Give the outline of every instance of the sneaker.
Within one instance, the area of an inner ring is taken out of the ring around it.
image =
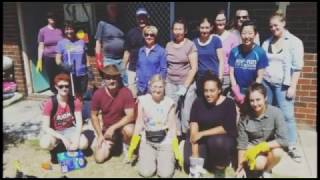
[[[265,171],[264,171],[262,175],[262,178],[272,178],[272,172],[270,171],[271,172]]]
[[[199,166],[195,166],[197,167],[190,168],[189,178],[199,178],[204,177],[202,176],[208,172],[203,168]]]
[[[225,172],[225,168],[223,169],[216,169],[214,172],[214,178],[225,178],[226,176]]]
[[[296,147],[292,146],[294,147],[289,147],[288,154],[295,162],[300,163],[301,161],[301,156]]]
[[[52,150],[50,152],[51,159],[51,163],[54,164],[58,164],[57,154],[56,151]]]

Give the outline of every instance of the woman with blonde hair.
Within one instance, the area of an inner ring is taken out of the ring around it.
[[[291,158],[297,162],[301,162],[301,156],[296,147],[297,135],[296,124],[294,114],[294,99],[296,92],[296,88],[304,63],[303,59],[304,53],[304,49],[302,41],[291,33],[285,28],[286,22],[285,18],[282,12],[278,10],[270,18],[269,25],[272,36],[263,43],[262,48],[266,51],[270,66],[266,68],[263,82],[267,89],[268,104],[277,105],[281,109],[284,114],[289,134],[289,149],[288,153]]]
[[[164,48],[159,45],[156,40],[157,40],[158,30],[155,26],[146,26],[143,30],[143,35],[145,43],[145,46],[140,48],[139,50],[137,63],[136,68],[137,88],[138,92],[137,95],[143,95],[147,93],[148,87],[148,82],[153,75],[156,74],[160,74],[164,79],[166,76],[167,72],[167,68],[166,57]]]
[[[139,150],[138,169],[140,175],[144,177],[151,177],[156,171],[159,177],[172,177],[175,169],[175,155],[179,162],[182,166],[182,156],[178,148],[178,141],[176,135],[175,112],[175,104],[173,100],[165,95],[165,81],[160,74],[156,74],[150,79],[148,84],[150,93],[138,97],[138,114],[133,135],[128,152],[129,161],[132,157],[132,155],[138,144],[141,138]]]

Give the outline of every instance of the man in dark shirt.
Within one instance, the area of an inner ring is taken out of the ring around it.
[[[128,32],[126,36],[126,40],[124,46],[125,51],[124,54],[123,61],[127,69],[128,81],[128,88],[130,89],[134,96],[136,96],[136,91],[137,93],[136,86],[135,78],[136,76],[136,64],[138,57],[138,52],[140,48],[144,45],[144,39],[142,33],[143,28],[146,27],[149,23],[149,15],[145,8],[142,7],[137,9],[136,14],[137,26],[133,28]]]
[[[119,12],[117,3],[113,2],[109,2],[106,7],[107,15],[107,21],[100,21],[98,24],[96,33],[95,37],[96,41],[95,52],[96,50],[96,60],[97,68],[101,71],[103,67],[108,66],[106,65],[112,64],[116,65],[121,74],[123,84],[127,87],[127,77],[126,73],[125,66],[122,59],[123,58],[124,48],[125,35],[121,29],[119,28],[118,21]]]

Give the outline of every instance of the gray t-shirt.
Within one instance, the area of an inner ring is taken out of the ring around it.
[[[191,67],[188,56],[192,53],[197,52],[197,49],[193,42],[188,39],[185,39],[185,41],[183,45],[179,47],[175,47],[175,43],[171,41],[171,42],[168,43],[166,47],[167,59],[168,66],[167,71],[167,80],[172,83],[177,84],[183,84],[187,77],[188,72],[191,68]]]
[[[104,57],[116,59],[119,59],[123,57],[124,49],[124,33],[117,27],[116,26],[106,22],[102,21],[100,21],[98,25],[97,30],[95,37],[96,40],[100,40],[102,44],[104,53]]]

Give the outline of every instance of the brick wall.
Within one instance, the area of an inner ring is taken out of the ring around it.
[[[304,57],[304,66],[303,71],[298,82],[297,89],[297,95],[295,103],[295,114],[298,124],[302,125],[306,125],[310,127],[316,127],[317,107],[317,54],[306,53]]]
[[[287,27],[289,30],[303,41],[305,49],[305,52],[314,53],[318,52],[317,51],[317,3],[315,2],[291,2],[289,6],[287,8]]]
[[[13,60],[14,64],[14,73],[15,81],[17,84],[17,88],[18,92],[22,93],[25,95],[27,91],[26,89],[26,85],[23,62],[21,54],[20,37],[19,31],[18,20],[17,14],[16,3],[7,2],[2,5],[4,5],[3,10],[4,10],[3,15],[4,15],[3,20],[3,55],[5,55],[9,57]]]

